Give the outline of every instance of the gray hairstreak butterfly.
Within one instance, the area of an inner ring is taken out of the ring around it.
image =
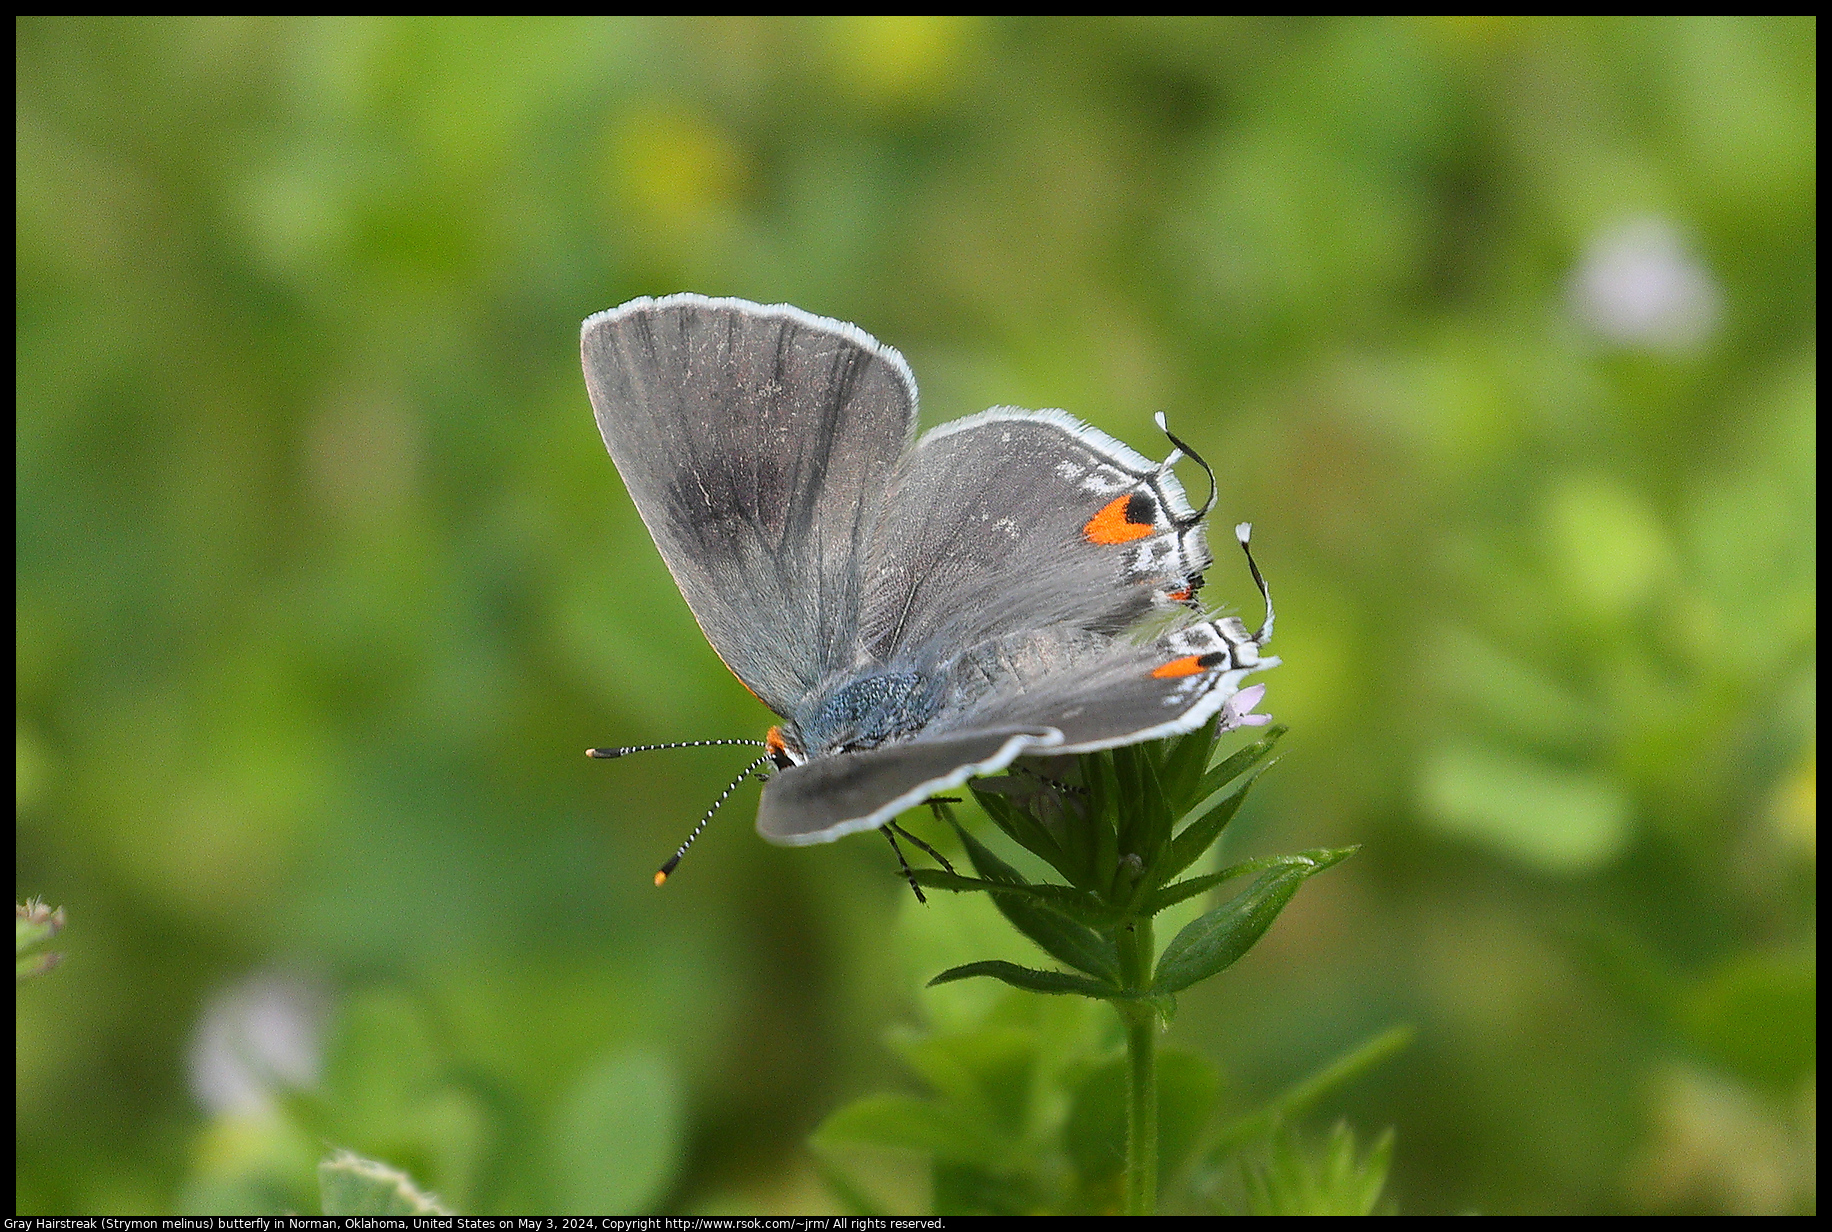
[[[992,409],[916,434],[917,386],[902,356],[854,326],[791,308],[687,294],[635,300],[585,320],[581,338],[584,373],[600,433],[654,542],[711,646],[742,683],[782,721],[759,743],[766,751],[730,788],[768,766],[756,828],[770,842],[804,846],[891,824],[902,810],[1026,756],[1093,752],[1193,731],[1239,691],[1244,675],[1279,663],[1261,652],[1272,631],[1272,609],[1254,634],[1239,619],[1206,617],[1196,597],[1211,559],[1202,521],[1215,500],[1195,511],[1171,467],[1187,446],[1156,463],[1060,410]]]

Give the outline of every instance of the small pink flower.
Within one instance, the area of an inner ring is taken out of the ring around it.
[[[1263,726],[1272,722],[1272,716],[1268,715],[1251,713],[1263,698],[1266,690],[1265,685],[1257,684],[1238,691],[1224,703],[1217,728],[1217,734],[1246,726]]]

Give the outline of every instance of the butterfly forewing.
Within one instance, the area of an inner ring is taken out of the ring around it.
[[[910,441],[916,413],[915,385],[900,355],[851,326],[790,309],[686,295],[630,303],[586,320],[581,345],[587,383],[600,432],[657,547],[714,650],[746,685],[777,713],[786,713],[821,679],[853,655],[864,542],[895,464]]]

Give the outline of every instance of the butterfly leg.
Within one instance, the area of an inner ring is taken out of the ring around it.
[[[951,874],[955,873],[953,866],[941,853],[921,839],[900,827],[893,822],[888,822],[887,828],[894,831],[928,854],[940,864],[944,870]]]
[[[893,833],[898,828],[892,823],[887,823],[881,830],[885,835],[898,859],[901,868],[918,902],[926,905],[926,899]]]

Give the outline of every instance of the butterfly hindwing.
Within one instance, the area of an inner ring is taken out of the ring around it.
[[[1239,688],[1247,673],[1278,665],[1279,659],[1261,654],[1257,639],[1237,618],[1193,621],[1142,645],[1121,639],[1071,655],[1072,664],[1027,682],[1026,687],[989,691],[975,704],[932,725],[938,739],[951,730],[1023,726],[1051,729],[1063,737],[1055,752],[1063,754],[1093,752],[1191,731],[1205,723]],[[1044,631],[1038,640],[1047,642],[1056,636]]]
[[[974,656],[976,666],[998,682],[961,707],[941,711],[909,739],[870,749],[833,753],[781,771],[765,785],[758,820],[758,831],[768,840],[792,846],[824,842],[892,820],[899,812],[977,776],[993,773],[1030,752],[1063,754],[1095,751],[1191,731],[1208,721],[1238,689],[1245,674],[1279,662],[1260,655],[1258,642],[1236,618],[1191,622],[1144,644],[1057,629],[1012,635]]]
[[[842,752],[781,770],[766,782],[760,799],[757,829],[766,840],[783,845],[799,846],[831,841],[844,835],[879,826],[934,794],[962,784],[970,777],[997,772],[1031,748],[1047,748],[1061,741],[1059,735],[1045,728],[1011,728],[997,731],[964,732],[858,752]]]
[[[1023,630],[1061,627],[1115,634],[1188,595],[1209,559],[1202,531],[1174,474],[1061,411],[1024,411],[1001,407],[930,431],[898,465],[872,538],[861,595],[860,646],[863,657],[886,663],[910,648],[965,647]]]

